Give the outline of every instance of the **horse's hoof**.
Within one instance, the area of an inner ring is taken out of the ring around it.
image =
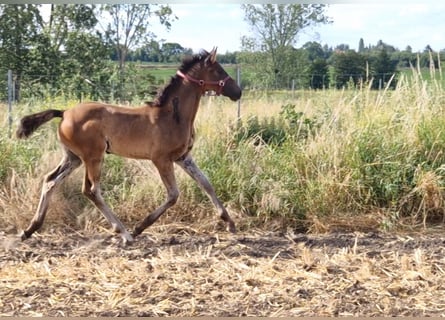
[[[29,238],[29,237],[25,232],[23,229],[18,235],[18,237],[19,237],[21,241],[23,241]]]
[[[236,229],[235,225],[233,221],[231,221],[228,223],[227,230],[228,231],[233,234],[235,234],[237,232]]]
[[[133,237],[134,238],[135,238],[141,234],[143,232],[141,231],[136,228],[135,228],[131,234]]]
[[[122,233],[122,237],[124,246],[131,245],[134,241],[134,237],[127,232],[123,234]]]

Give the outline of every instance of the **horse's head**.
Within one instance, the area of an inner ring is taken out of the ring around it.
[[[202,92],[210,91],[215,91],[217,95],[221,94],[230,98],[231,100],[236,101],[240,99],[242,93],[240,88],[234,79],[230,77],[221,65],[216,60],[216,47],[210,53],[205,51],[202,54],[202,58],[194,67],[190,74],[179,71],[176,73],[180,76],[202,87]]]
[[[221,94],[230,98],[231,100],[236,101],[240,99],[242,92],[240,88],[237,84],[235,80],[229,76],[222,66],[216,61],[216,54],[217,48],[214,48],[208,55],[205,59],[204,62],[205,67],[203,68],[204,72],[203,78],[204,77],[208,78],[206,79],[209,84],[210,90],[214,90],[217,94]]]

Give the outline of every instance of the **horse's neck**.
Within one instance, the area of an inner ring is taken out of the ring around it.
[[[200,88],[193,84],[183,84],[180,88],[178,94],[172,98],[171,103],[173,107],[173,111],[178,113],[180,117],[190,124],[193,124],[196,114],[198,110],[201,97],[202,93]]]

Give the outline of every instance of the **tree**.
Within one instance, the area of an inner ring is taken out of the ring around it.
[[[356,85],[366,80],[365,64],[365,58],[363,55],[359,54],[353,50],[349,50],[344,52],[336,52],[332,58],[333,62],[334,76],[335,84],[337,88],[341,88],[347,85],[351,80],[354,85]]]
[[[254,35],[254,38],[245,38],[244,42],[249,43],[245,40],[249,39],[250,45],[254,45],[269,55],[271,63],[269,67],[269,71],[276,76],[275,82],[280,85],[280,76],[286,69],[284,62],[289,60],[287,55],[292,54],[291,48],[296,44],[298,34],[306,27],[320,23],[329,23],[328,19],[324,14],[325,5],[321,4],[265,4],[259,5],[245,4],[241,6],[245,14],[245,19],[251,27]]]
[[[125,63],[130,50],[142,44],[146,44],[156,36],[149,29],[152,16],[158,17],[160,23],[170,29],[172,19],[177,18],[172,15],[172,10],[168,5],[142,4],[107,4],[100,7],[103,12],[109,15],[104,19],[109,22],[105,28],[107,37],[113,45],[118,63],[119,72],[118,76],[117,93],[118,98],[128,100],[128,93],[125,89],[125,81],[126,77],[125,68]]]
[[[265,72],[264,67],[270,63],[268,56],[265,52],[255,51],[251,51],[243,50],[236,54],[236,60],[243,65],[242,68],[241,85],[243,88],[254,89],[260,89],[269,88],[273,84],[275,79],[270,72]]]
[[[63,88],[69,89],[71,92],[75,92],[78,99],[86,95],[93,99],[106,98],[106,94],[109,81],[110,75],[107,61],[109,56],[110,50],[104,43],[100,35],[78,31],[69,33],[64,45],[65,50],[62,56],[63,63],[62,66],[62,79],[59,80],[59,84],[63,85]]]
[[[137,60],[149,62],[161,62],[162,60],[161,44],[155,40],[153,39],[147,43],[141,46],[134,51],[134,60]]]
[[[387,49],[382,49],[378,54],[375,59],[371,60],[371,74],[374,79],[372,84],[372,88],[376,89],[380,89],[387,84],[396,73],[396,69],[397,61],[391,61],[390,57],[386,50]],[[396,84],[396,79],[393,79],[390,85],[391,88],[394,88]]]
[[[398,67],[403,68],[409,68],[410,66],[414,66],[416,63],[416,54],[412,52],[412,48],[408,45],[405,50],[401,51],[397,51],[391,54],[391,60],[396,62]]]
[[[36,40],[41,29],[42,19],[37,5],[25,4],[17,5],[0,5],[0,64],[5,70],[10,69],[14,71],[16,79],[15,84],[15,96],[18,101],[20,95],[21,81],[23,74],[28,68],[31,61],[29,56],[31,48]]]
[[[88,95],[93,98],[99,98],[98,92],[100,87],[104,87],[105,83],[99,84],[98,76],[106,67],[106,61],[109,57],[110,51],[102,35],[96,28],[98,22],[94,5],[83,5],[51,4],[49,20],[44,21],[39,34],[30,50],[30,66],[28,70],[28,84],[38,83],[45,91],[56,92],[62,91],[66,94],[75,94],[79,99],[84,95]]]
[[[167,42],[162,45],[161,53],[162,53],[163,62],[177,62],[181,60],[181,56],[192,53],[192,49],[187,49],[181,46],[180,44],[176,43],[171,43]]]
[[[59,51],[65,42],[70,32],[76,31],[89,32],[98,24],[98,20],[94,12],[95,6],[93,5],[85,5],[51,4],[50,15],[48,25],[45,26],[46,31],[50,36],[52,47],[57,51]]]
[[[329,68],[327,63],[325,59],[316,59],[310,64],[308,73],[310,77],[309,82],[309,87],[313,89],[321,89],[329,87]]]
[[[358,48],[358,53],[364,53],[365,49],[364,41],[363,38],[360,38]]]
[[[110,21],[105,29],[109,40],[113,43],[119,64],[119,69],[123,71],[126,59],[130,49],[134,48],[141,44],[148,43],[155,35],[149,31],[151,18],[153,15],[159,18],[160,23],[170,30],[171,24],[171,19],[175,19],[175,16],[172,17],[172,11],[170,6],[149,4],[109,4],[101,6],[101,10],[108,13]]]
[[[303,45],[302,48],[303,49],[307,51],[309,60],[313,61],[317,59],[325,59],[326,57],[326,53],[325,53],[323,48],[320,43],[312,41],[313,42],[308,42]]]
[[[335,47],[335,51],[340,52],[346,52],[350,50],[350,48],[348,44],[340,44]]]
[[[282,65],[285,66],[277,71],[279,72],[274,75],[278,76],[275,78],[276,84],[275,83],[276,88],[292,88],[294,82],[295,88],[303,88],[307,87],[308,80],[309,74],[308,74],[310,62],[308,58],[308,52],[303,49],[296,49],[289,46],[285,52],[284,50]]]

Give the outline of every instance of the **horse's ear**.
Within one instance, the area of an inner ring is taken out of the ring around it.
[[[206,62],[210,62],[210,64],[212,64],[216,62],[216,57],[217,47],[214,47],[211,52],[210,52],[208,57],[206,58]]]
[[[214,47],[210,53],[210,59],[213,64],[214,62],[215,64],[216,60],[217,47]]]

